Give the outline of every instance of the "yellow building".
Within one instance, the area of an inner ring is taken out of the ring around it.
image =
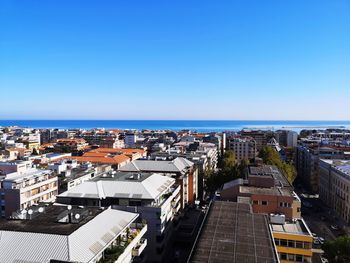
[[[270,225],[277,250],[281,263],[299,262],[303,262],[312,263],[312,253],[313,237],[309,229],[303,219],[299,219],[289,222],[285,222],[284,219],[277,215],[271,215],[270,220]]]

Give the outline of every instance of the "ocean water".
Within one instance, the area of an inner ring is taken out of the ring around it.
[[[144,129],[163,130],[167,129],[176,131],[184,129],[188,129],[201,132],[216,131],[237,131],[244,128],[257,129],[271,129],[269,130],[286,129],[293,130],[298,132],[303,129],[312,128],[324,129],[327,128],[350,128],[350,121],[279,121],[261,120],[257,121],[247,120],[0,120],[0,126],[14,126],[38,128],[56,128],[63,129],[80,128],[84,129],[97,128],[104,128],[109,129],[113,128],[120,129],[133,129],[140,130]]]

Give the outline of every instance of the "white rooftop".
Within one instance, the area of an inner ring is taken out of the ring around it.
[[[158,174],[154,173],[143,180],[124,180],[110,179],[101,177],[95,180],[85,182],[59,195],[58,197],[92,198],[104,199],[107,197],[124,198],[128,198],[145,199],[152,200],[156,199],[175,183],[175,179],[171,178]]]
[[[190,167],[194,165],[194,163],[185,158],[179,157],[177,157],[177,158],[171,161],[143,160],[135,160],[119,168],[120,171],[130,171],[135,172],[142,171],[163,172],[174,173],[181,172]]]
[[[94,218],[69,235],[63,235],[14,231],[0,231],[0,262],[15,263],[24,262],[49,263],[51,259],[63,261],[76,262],[93,262],[94,258],[99,255],[110,242],[116,237],[130,224],[139,216],[137,214],[111,209],[109,208],[99,214]]]
[[[50,174],[53,172],[50,170],[44,170],[33,168],[28,168],[24,173],[20,173],[16,172],[7,174],[5,179],[3,180],[6,181],[20,182],[24,180],[29,180],[34,178],[39,177],[46,174]]]

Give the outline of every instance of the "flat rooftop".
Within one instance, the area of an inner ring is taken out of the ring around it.
[[[268,176],[273,177],[275,181],[275,185],[281,187],[292,187],[291,185],[286,178],[280,171],[276,166],[270,165],[264,165],[260,166],[250,166],[249,168],[248,177],[251,176]]]
[[[5,177],[4,181],[8,181],[19,182],[27,180],[45,175],[51,175],[53,171],[49,170],[45,170],[33,168],[29,168],[31,169],[28,169],[23,173],[22,174],[17,172],[7,174],[6,179]]]
[[[81,216],[80,220],[73,223],[62,223],[58,222],[58,218],[64,213],[68,211],[66,206],[44,206],[44,212],[40,213],[38,212],[33,214],[33,219],[0,219],[0,230],[12,231],[19,232],[26,232],[41,233],[63,235],[69,235],[84,225],[104,210],[97,208],[74,208],[71,210],[74,214],[78,213],[82,215],[86,213],[86,216]]]
[[[248,263],[273,263],[278,262],[276,251],[272,239],[266,216],[261,214],[255,214],[251,212],[251,206],[247,204],[232,202],[226,202],[216,201],[211,204],[208,216],[205,222],[189,262],[196,263],[223,263],[227,262]]]
[[[293,222],[286,222],[283,224],[277,224],[271,223],[270,225],[273,231],[275,232],[279,232],[291,234],[305,235],[312,236],[309,229],[308,228],[303,220],[299,219]]]
[[[293,191],[292,193],[289,189],[283,188],[276,188],[278,187],[270,188],[260,188],[252,186],[240,186],[240,193],[254,194],[263,195],[285,196],[293,196]]]

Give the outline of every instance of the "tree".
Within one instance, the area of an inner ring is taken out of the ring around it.
[[[211,176],[206,176],[206,191],[213,193],[224,184],[227,182],[243,177],[246,168],[249,162],[247,161],[243,161],[238,164],[236,160],[235,155],[233,151],[226,151],[222,157],[219,161],[219,167],[220,169],[216,172],[211,171],[207,171],[204,173]]]
[[[264,163],[269,165],[273,165],[277,167],[284,175],[290,183],[293,183],[296,177],[297,173],[295,168],[292,164],[282,161],[278,152],[271,147],[270,146],[266,146],[261,149],[259,153],[259,157],[262,158]]]
[[[327,241],[322,247],[328,257],[331,263],[332,262],[341,263],[345,263],[350,262],[350,236],[343,236],[339,237],[333,241]]]

